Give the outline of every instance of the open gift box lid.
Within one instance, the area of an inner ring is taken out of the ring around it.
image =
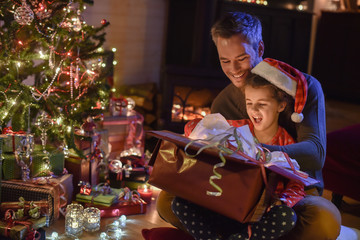
[[[293,170],[285,168],[272,164],[268,165],[263,165],[268,169],[273,172],[289,179],[302,183],[305,187],[319,183],[319,181],[310,177],[304,177],[299,174],[296,174]],[[171,142],[184,149],[187,144],[193,140],[180,134],[172,132],[165,130],[160,131],[147,131],[147,135],[148,134],[157,138]],[[248,165],[253,165],[255,166],[259,164],[248,160],[239,154],[235,152],[230,155],[225,155],[226,160],[229,161],[236,162]],[[204,140],[202,141],[195,141],[190,145],[188,145],[188,149],[193,150],[192,154],[198,151],[198,150],[206,145],[206,141]],[[203,154],[208,154],[215,157],[219,157],[219,149],[214,147],[212,148],[207,148],[203,150]],[[156,159],[156,154],[153,154],[150,160],[149,165],[153,166]],[[160,147],[160,141],[155,148],[154,153],[156,153]]]

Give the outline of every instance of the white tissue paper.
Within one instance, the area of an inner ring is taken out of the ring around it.
[[[211,143],[218,141],[228,134],[234,134],[234,127],[232,127],[220,113],[215,113],[206,115],[197,125],[193,130],[189,136],[190,139],[200,139],[205,141]],[[256,154],[258,150],[255,142],[254,137],[251,132],[248,125],[244,125],[244,126],[236,128],[237,135],[242,143],[243,150],[246,155],[254,159],[256,158]],[[291,168],[284,155],[282,151],[275,151],[271,153],[271,161],[265,164],[265,166],[276,165],[285,168]],[[230,137],[228,140],[236,149],[237,145],[234,137]],[[299,170],[299,165],[296,160],[290,159],[296,169]]]
[[[204,140],[211,143],[218,141],[228,134],[234,134],[234,127],[230,126],[226,119],[222,115],[218,113],[213,114],[209,114],[204,117],[197,125],[193,130],[189,136],[190,139],[199,139]],[[255,159],[257,150],[253,135],[251,133],[248,125],[244,125],[244,126],[236,128],[237,135],[238,135],[241,142],[242,142],[242,146],[245,154],[250,157]],[[237,147],[237,145],[234,137],[230,137],[229,140],[234,147]]]
[[[273,165],[276,165],[285,168],[291,168],[291,167],[287,161],[283,153],[284,152],[278,151],[275,151],[271,152],[271,161],[265,164],[266,167]],[[291,158],[290,159],[295,169],[298,170],[300,169],[300,167],[296,160],[295,160]]]

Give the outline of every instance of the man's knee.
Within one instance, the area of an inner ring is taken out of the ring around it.
[[[173,200],[175,196],[167,192],[163,191],[161,191],[158,196],[156,204],[156,206],[159,216],[167,222],[180,229],[186,231],[182,224],[180,222],[176,215],[173,212],[171,206]]]
[[[285,239],[328,240],[336,239],[340,232],[341,224],[341,216],[339,211],[336,206],[326,199],[318,196],[307,196],[298,203],[298,204],[293,207],[297,215],[297,222],[295,228],[289,233]]]

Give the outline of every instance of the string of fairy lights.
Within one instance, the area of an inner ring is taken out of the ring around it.
[[[51,9],[47,7],[56,1],[35,1],[29,0],[31,7],[25,0],[21,0],[21,3],[15,0],[10,0],[14,3],[9,11],[13,13],[15,21],[19,23],[19,28],[16,33],[25,27],[33,24],[36,31],[48,41],[42,41],[37,52],[39,60],[48,61],[48,64],[43,64],[42,70],[49,72],[49,69],[53,71],[52,78],[47,74],[41,74],[41,81],[47,86],[44,90],[40,90],[35,86],[28,85],[23,87],[29,89],[35,102],[38,102],[44,98],[48,98],[52,94],[58,94],[59,88],[54,87],[55,82],[59,84],[62,79],[68,79],[60,87],[68,87],[69,98],[74,101],[80,101],[87,91],[89,86],[96,84],[96,78],[99,76],[102,69],[107,67],[101,56],[94,59],[82,59],[79,54],[80,50],[79,44],[73,49],[72,44],[83,40],[86,33],[84,29],[88,26],[81,16],[82,11],[86,10],[86,5],[78,6],[71,0],[67,4],[63,9],[63,15],[60,22],[55,27],[51,26],[45,26],[42,21],[50,16]],[[0,122],[2,125],[12,109],[17,103],[24,91],[20,91],[14,96],[15,91],[9,90],[12,86],[9,85],[7,89],[0,92],[4,96],[5,102],[1,107],[4,109],[0,118]],[[17,60],[12,58],[0,60],[0,65],[10,72],[13,68],[11,66],[16,65],[17,76],[22,71],[22,67],[30,64],[31,60],[19,57]],[[59,28],[80,33],[81,39],[74,39],[70,35],[67,39],[58,35]],[[91,107],[91,109],[105,109],[108,101],[104,101],[100,98],[96,105]],[[16,49],[21,49],[26,47],[27,43],[23,38],[16,41]],[[61,115],[59,116],[52,116],[55,123],[60,124],[64,122]],[[78,109],[78,104],[72,104],[70,109],[65,110],[72,113]],[[95,51],[102,54],[105,50],[100,45]],[[99,90],[99,96],[106,96],[106,92]],[[116,48],[112,48],[111,52],[116,53]],[[116,65],[118,61],[114,60],[111,64]],[[102,20],[102,24],[106,23],[106,20]],[[70,132],[72,127],[67,127]],[[59,45],[63,46],[59,51]],[[47,46],[43,44],[47,42]]]

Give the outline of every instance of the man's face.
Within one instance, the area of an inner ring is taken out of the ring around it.
[[[251,45],[239,34],[233,36],[229,38],[225,38],[217,37],[216,42],[217,49],[221,66],[223,71],[226,75],[236,87],[241,88],[244,84],[246,78],[253,67],[262,60],[262,54],[259,54],[259,50],[255,51]]]

